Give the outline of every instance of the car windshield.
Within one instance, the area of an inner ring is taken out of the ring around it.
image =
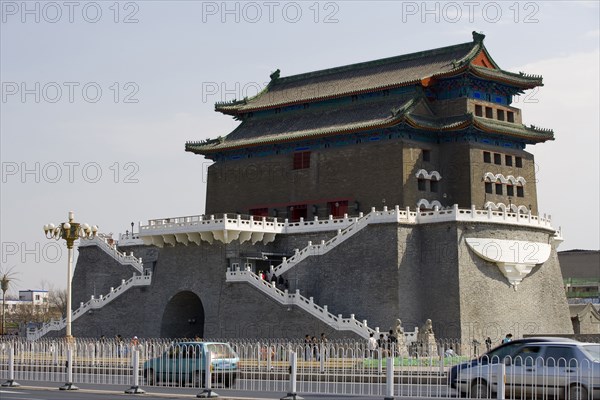
[[[589,354],[592,359],[597,362],[600,362],[600,344],[583,344],[582,347],[585,352]]]
[[[207,348],[211,353],[213,359],[235,358],[236,356],[232,349],[228,345],[222,344],[207,344]]]

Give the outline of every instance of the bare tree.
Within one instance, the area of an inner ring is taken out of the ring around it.
[[[62,318],[66,317],[67,303],[67,289],[56,289],[50,288],[48,296],[49,312],[59,316]]]

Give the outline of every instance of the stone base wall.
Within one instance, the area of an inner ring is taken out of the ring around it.
[[[549,260],[533,269],[515,291],[496,265],[480,258],[467,247],[465,239],[471,237],[523,240],[546,243],[553,241],[547,231],[493,224],[448,222],[422,225],[381,224],[369,225],[327,254],[309,257],[284,275],[292,286],[321,306],[327,305],[330,312],[348,318],[352,313],[359,322],[366,319],[370,327],[378,327],[385,332],[400,318],[406,331],[412,331],[431,318],[436,337],[483,341],[489,335],[495,343],[510,332],[516,337],[539,333],[573,333],[555,247]],[[134,249],[134,255],[143,257],[146,269],[151,266],[153,273],[151,286],[131,288],[105,307],[73,321],[73,331],[75,336],[124,336],[157,337],[163,335],[182,337],[198,334],[213,338],[302,338],[306,334],[317,336],[323,331],[328,337],[358,337],[351,332],[335,332],[328,326],[295,306],[284,306],[247,284],[226,282],[226,271],[232,260],[243,260],[244,255],[260,252],[285,253],[304,246],[308,240],[315,242],[331,237],[332,232],[307,235],[281,236],[273,243],[266,245],[207,243],[171,246],[160,249],[145,245]],[[108,291],[108,286],[115,286],[132,274],[127,268],[113,263],[111,258],[95,247],[85,247],[81,250],[73,282],[77,298],[89,299],[92,282]],[[185,299],[193,299],[195,305],[186,306]]]

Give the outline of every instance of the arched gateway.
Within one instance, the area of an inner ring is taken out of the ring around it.
[[[170,299],[166,306],[162,317],[161,330],[160,336],[168,338],[192,338],[198,335],[203,338],[204,332],[204,318],[205,320],[204,309],[201,300],[195,293],[188,291],[184,291],[178,293]]]

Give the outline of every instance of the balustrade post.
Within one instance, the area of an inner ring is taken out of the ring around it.
[[[67,382],[62,386],[58,388],[61,390],[78,390],[79,388],[73,384],[73,357],[71,344],[67,344],[67,351],[66,349],[67,359],[66,364]]]
[[[9,344],[7,349],[8,353],[8,369],[9,367],[8,376],[8,380],[4,383],[1,384],[2,387],[17,387],[21,386],[19,383],[15,382],[14,371],[15,360],[14,357],[14,346],[11,344]]]
[[[503,361],[498,365],[499,367],[499,371],[497,379],[498,379],[497,386],[497,399],[500,400],[504,400],[506,396],[505,397],[505,393],[506,387],[505,389],[506,377],[506,366]]]
[[[290,389],[286,396],[281,398],[281,400],[303,400],[303,398],[297,395],[296,391],[297,381],[297,353],[292,351],[290,354],[290,380],[289,384]]]
[[[384,397],[384,400],[394,400],[394,358],[390,357],[386,357],[386,397]]]
[[[203,392],[200,393],[195,397],[200,398],[214,398],[220,396],[216,392],[212,391],[212,381],[211,383],[212,375],[212,353],[209,351],[207,351],[205,356],[204,371],[204,381],[205,383]]]

